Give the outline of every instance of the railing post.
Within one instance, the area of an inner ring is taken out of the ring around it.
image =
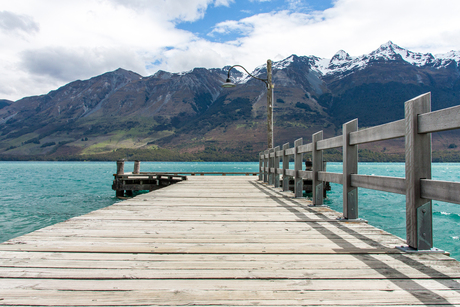
[[[274,161],[275,174],[274,175],[274,186],[275,188],[279,188],[280,186],[280,175],[278,171],[280,164],[280,158],[281,157],[277,156],[277,152],[280,151],[280,146],[276,146],[274,150],[275,154]]]
[[[419,250],[428,250],[433,247],[432,226],[432,200],[421,198],[421,179],[431,179],[431,133],[423,134],[418,134],[418,115],[431,111],[431,94],[427,93],[410,100],[405,103],[405,125],[406,129],[405,142],[405,159],[406,193],[406,236],[409,247]]]
[[[263,179],[263,152],[259,153],[259,180],[262,181]]]
[[[289,191],[289,177],[286,173],[285,170],[289,169],[289,155],[286,154],[286,150],[289,149],[289,143],[287,143],[283,145],[283,167],[282,165],[283,173],[283,187],[282,185],[283,191]]]
[[[275,151],[275,149],[274,148],[270,148],[268,154],[269,154],[268,161],[268,169],[269,179],[268,184],[270,185],[274,185],[274,174],[271,169],[274,168],[275,161],[275,157],[271,157],[271,156]]]
[[[323,182],[318,180],[318,172],[323,170],[323,155],[322,150],[317,150],[317,142],[323,139],[323,131],[320,131],[312,135],[312,143],[313,147],[312,154],[312,167],[313,177],[312,181],[313,203],[314,206],[319,206],[323,205]]]
[[[299,171],[302,170],[303,158],[303,153],[298,153],[298,147],[302,145],[303,145],[303,138],[299,138],[301,139],[297,139],[294,143],[295,153],[295,159],[294,157],[295,164],[295,175],[294,186],[295,198],[299,198],[303,196],[303,180],[299,175]]]
[[[358,189],[351,186],[351,174],[358,174],[358,146],[356,145],[351,146],[349,141],[350,139],[350,133],[358,130],[358,120],[356,119],[343,124],[343,186],[343,214],[345,219],[358,219]]]
[[[264,152],[264,183],[268,183],[268,173],[267,169],[268,165],[268,152],[270,151],[266,150]]]
[[[139,160],[135,160],[134,163],[133,175],[134,174],[140,174],[140,162]]]

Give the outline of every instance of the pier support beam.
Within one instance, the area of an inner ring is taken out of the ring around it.
[[[139,160],[135,160],[134,163],[133,175],[134,174],[140,174],[140,162]]]
[[[421,198],[421,179],[431,179],[431,133],[418,134],[418,115],[431,112],[431,94],[427,93],[406,102],[405,105],[405,125],[406,129],[405,142],[405,162],[406,190],[406,231],[407,243],[411,248],[419,250],[428,250],[433,248],[432,223],[432,200]]]
[[[280,175],[278,172],[278,171],[280,164],[280,156],[277,156],[277,152],[280,151],[280,147],[278,145],[274,150],[275,155],[274,160],[274,166],[275,170],[274,175],[274,186],[275,188],[279,188],[280,186]]]
[[[125,160],[123,159],[119,159],[121,160],[117,160],[117,175],[123,175],[124,173],[124,166]]]
[[[263,155],[264,153],[262,152],[260,153],[259,154],[259,180],[262,181],[263,181],[263,175],[264,169],[263,171],[264,161]]]
[[[268,159],[269,150],[265,150],[264,153],[264,182],[267,183],[268,183],[269,178],[268,173],[268,169],[267,171],[268,166],[268,162],[269,158]]]
[[[289,157],[286,153],[286,150],[289,149],[289,143],[285,143],[282,148],[283,148],[283,171],[283,181],[282,185],[283,191],[289,191],[289,175],[288,177],[285,170],[289,169]]]
[[[123,175],[124,173],[124,165],[125,161],[124,159],[121,159],[117,160],[117,175]],[[116,190],[116,197],[123,197],[125,191],[123,190]]]
[[[299,171],[303,170],[302,169],[303,161],[303,153],[299,153],[298,151],[298,147],[302,145],[303,145],[303,138],[299,138],[301,139],[297,139],[294,143],[295,151],[294,159],[295,159],[294,165],[295,163],[295,175],[294,188],[295,198],[299,198],[303,196],[303,180],[300,176]]]
[[[318,180],[318,172],[323,171],[323,155],[322,150],[317,150],[317,142],[323,139],[323,131],[320,131],[312,135],[313,152],[312,150],[312,167],[313,175],[312,182],[313,204],[315,206],[319,206],[323,205],[323,182]]]
[[[272,170],[273,167],[274,169],[275,162],[275,158],[274,156],[275,150],[274,148],[270,148],[268,152],[268,171],[269,177],[268,184],[270,185],[274,185],[274,180],[275,174]]]
[[[343,125],[343,178],[343,214],[345,219],[358,219],[358,189],[351,186],[351,174],[358,174],[358,145],[350,145],[350,133],[358,130],[358,120],[356,119],[344,124]]]

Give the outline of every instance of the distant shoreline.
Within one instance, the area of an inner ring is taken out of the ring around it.
[[[214,151],[210,152],[188,153],[180,153],[165,149],[159,150],[131,149],[119,149],[109,153],[86,155],[70,155],[64,156],[42,155],[0,155],[0,161],[96,161],[100,162],[107,161],[115,161],[120,159],[133,160],[138,160],[148,162],[257,162],[257,153],[251,152],[246,153],[240,152],[218,152]],[[387,153],[377,152],[365,149],[359,150],[359,162],[404,162],[405,158],[404,153]],[[432,162],[460,162],[460,152],[445,150],[443,151],[433,151],[432,156]],[[338,150],[329,150],[324,153],[324,160],[331,162],[342,162],[342,153]],[[304,159],[308,158],[308,155],[304,155]]]

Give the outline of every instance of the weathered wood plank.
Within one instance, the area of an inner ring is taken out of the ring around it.
[[[418,117],[418,133],[428,133],[444,131],[449,130],[456,129],[460,128],[460,105],[436,111],[424,114],[420,114]]]
[[[117,268],[115,269],[105,268],[101,269],[93,268],[81,268],[77,269],[67,268],[4,268],[0,267],[0,278],[28,278],[32,279],[37,278],[41,279],[45,278],[50,279],[89,279],[93,280],[120,279],[251,279],[255,278],[264,279],[297,279],[301,278],[308,279],[380,279],[384,278],[391,279],[395,279],[410,275],[412,279],[428,279],[435,278],[439,279],[446,278],[447,273],[450,279],[460,279],[460,271],[445,268],[433,270],[434,273],[429,275],[409,267],[404,267],[396,269],[390,269],[386,266],[383,268],[376,268],[340,269],[334,270],[310,268],[303,270],[298,268],[273,270],[269,268],[267,269],[258,269],[254,268],[246,269],[242,268],[222,269],[205,269],[196,268],[188,270],[179,268],[175,269],[150,269],[146,268],[130,269]]]
[[[322,140],[317,142],[316,145],[317,150],[323,150],[335,148],[344,146],[343,145],[343,136],[339,136],[331,138]]]
[[[210,305],[233,306],[252,305],[269,306],[330,305],[334,306],[425,305],[455,305],[460,303],[460,268],[457,262],[445,255],[426,255],[404,254],[393,247],[403,244],[403,240],[365,223],[337,221],[340,214],[326,207],[309,207],[311,202],[257,181],[257,177],[193,177],[186,181],[114,205],[8,241],[0,245],[0,305],[32,306],[37,305],[133,306],[137,305],[162,306]],[[319,179],[340,177],[341,174],[325,175],[320,171]]]
[[[421,179],[421,197],[426,199],[430,199],[448,202],[453,203],[460,204],[460,196],[458,192],[460,189],[460,183],[456,182],[441,181],[437,180]]]
[[[351,177],[351,185],[354,187],[358,187],[388,192],[399,194],[406,194],[405,183],[405,178],[392,177],[380,176],[375,176],[352,174]]]
[[[298,150],[297,148],[298,153],[307,153],[312,151],[313,149],[313,144],[311,143],[307,143],[309,144],[306,144],[298,146]]]
[[[318,172],[318,179],[322,181],[330,182],[335,183],[342,184],[343,178],[342,180],[343,174],[339,173],[324,172],[322,171],[320,172]]]
[[[358,280],[352,281],[344,279],[334,279],[330,280],[320,279],[293,279],[289,280],[283,279],[274,279],[270,280],[260,279],[245,279],[232,280],[218,279],[208,280],[204,279],[197,283],[195,279],[191,280],[170,280],[166,279],[160,280],[151,279],[145,280],[128,279],[120,280],[99,280],[95,283],[90,280],[42,279],[33,279],[29,280],[15,279],[6,279],[4,283],[0,284],[3,290],[17,289],[40,290],[79,291],[112,291],[116,289],[120,291],[146,290],[150,290],[154,289],[159,290],[180,289],[182,291],[210,290],[217,291],[224,289],[229,290],[239,290],[256,289],[262,291],[298,291],[302,290],[317,291],[345,291],[361,289],[364,290],[373,291],[391,291],[404,289],[409,290],[418,290],[422,287],[434,290],[439,290],[456,291],[460,290],[460,280],[456,279],[449,280],[439,279],[417,279],[415,284],[412,280],[401,280],[396,284],[390,280],[382,279],[367,279],[363,281]]]
[[[405,119],[400,120],[377,126],[360,130],[355,132],[350,133],[350,145],[355,145],[373,142],[378,141],[387,140],[406,136],[405,135]]]
[[[432,295],[428,295],[424,290],[414,290],[409,293],[403,290],[385,291],[378,290],[374,291],[359,290],[341,291],[328,291],[326,297],[323,291],[276,291],[238,290],[228,291],[224,289],[217,291],[170,291],[166,290],[120,291],[101,291],[96,293],[91,291],[67,291],[45,290],[15,290],[9,294],[15,299],[13,303],[28,304],[30,297],[34,298],[34,305],[52,305],[67,306],[82,305],[86,306],[99,305],[119,306],[120,302],[128,300],[134,305],[177,306],[191,305],[184,302],[193,302],[193,305],[206,306],[217,304],[223,306],[283,306],[287,305],[304,306],[332,305],[337,306],[369,306],[371,301],[372,306],[379,304],[385,305],[388,301],[399,301],[399,305],[413,305],[421,301],[421,305],[439,305],[440,297],[442,302],[452,305],[460,303],[460,295],[455,291],[444,291],[440,290],[430,291]],[[2,304],[12,303],[11,299],[5,299]]]

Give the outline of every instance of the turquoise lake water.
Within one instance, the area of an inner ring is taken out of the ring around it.
[[[0,242],[28,233],[33,231],[113,204],[119,201],[111,187],[116,167],[116,162],[0,162],[0,183],[2,187],[0,198]],[[359,216],[371,224],[405,239],[405,196],[359,188]],[[460,261],[460,205],[433,201],[433,230],[435,247],[449,251],[454,258]],[[249,162],[195,163],[157,162],[141,162],[141,171],[178,172],[207,171],[232,172],[257,171],[259,163]],[[404,163],[359,163],[359,174],[404,177]],[[460,163],[432,163],[432,179],[460,182]],[[335,210],[342,211],[342,185],[333,184],[325,203]],[[327,171],[341,173],[342,163],[328,163]],[[126,162],[124,171],[131,171],[134,163]]]

